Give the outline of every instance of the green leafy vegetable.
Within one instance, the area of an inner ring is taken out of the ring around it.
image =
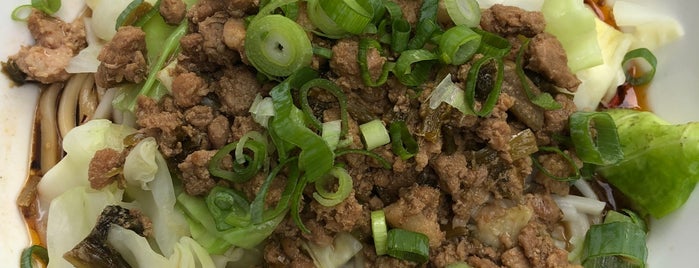
[[[648,213],[656,218],[660,218],[675,210],[685,203],[699,179],[699,127],[699,123],[689,123],[681,125],[672,125],[649,112],[641,112],[633,110],[618,109],[606,111],[612,117],[617,125],[619,138],[625,158],[619,163],[598,168],[598,172],[636,204],[642,213]]]

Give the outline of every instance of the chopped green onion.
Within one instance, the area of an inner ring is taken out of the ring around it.
[[[334,154],[326,142],[317,134],[305,126],[303,112],[294,105],[291,93],[291,88],[296,86],[300,87],[307,81],[317,77],[317,73],[310,69],[304,68],[273,88],[270,93],[273,100],[275,113],[276,115],[270,123],[270,131],[277,133],[272,135],[273,139],[276,138],[300,148],[299,159],[299,167],[304,174],[304,178],[309,182],[313,182],[328,172],[334,165]],[[275,141],[275,145],[279,142]]]
[[[58,11],[61,7],[61,0],[32,0],[31,2],[31,6],[47,14],[51,15]]]
[[[165,40],[162,44],[162,48],[159,54],[151,55],[154,51],[149,48],[149,57],[155,57],[155,62],[151,64],[150,71],[143,85],[137,95],[142,95],[152,97],[157,93],[158,83],[157,75],[160,70],[162,70],[166,63],[179,47],[179,42],[182,36],[186,34],[188,27],[186,20],[176,27]],[[137,98],[128,99],[128,102],[125,107],[132,112],[134,112],[136,106]]]
[[[32,5],[26,4],[25,5],[21,5],[17,7],[12,11],[11,15],[11,19],[15,21],[19,21],[26,22],[31,13]]]
[[[467,75],[466,88],[465,92],[467,107],[471,109],[476,114],[480,116],[488,116],[494,108],[500,95],[502,82],[504,77],[504,64],[501,58],[498,58],[490,56],[485,56],[473,64]],[[482,104],[481,108],[478,112],[475,108],[475,92],[478,81],[480,70],[484,65],[490,61],[494,61],[497,68],[493,83],[493,87],[488,94],[487,98]]]
[[[390,136],[383,123],[380,119],[376,119],[369,122],[363,124],[359,126],[367,150],[372,150],[378,147],[390,143]]]
[[[325,12],[320,5],[320,0],[307,0],[307,11],[308,17],[311,21],[325,36],[330,38],[337,39],[342,37],[348,33],[348,32],[336,24]]]
[[[391,50],[395,53],[399,53],[403,51],[407,48],[408,42],[410,36],[411,28],[410,24],[404,19],[402,11],[399,5],[392,1],[385,1],[384,5],[390,16],[391,30],[391,42],[390,40]]]
[[[243,227],[250,224],[250,206],[246,198],[240,193],[233,189],[223,187],[219,186],[215,186],[206,197],[205,201],[208,209],[216,224],[217,230],[224,231],[236,227]]]
[[[385,212],[382,210],[378,210],[376,211],[372,211],[371,214],[372,232],[376,254],[379,256],[387,254],[387,227],[385,217]]]
[[[392,149],[394,153],[398,155],[401,159],[406,160],[414,156],[418,151],[418,144],[415,140],[412,135],[409,131],[405,122],[403,121],[392,121],[389,126],[390,137],[392,144]]]
[[[562,105],[553,99],[553,97],[548,93],[543,93],[535,95],[531,88],[530,82],[525,73],[524,74],[523,63],[524,53],[527,49],[531,39],[525,38],[521,46],[516,59],[516,65],[515,70],[522,86],[524,89],[526,94],[532,103],[544,109],[549,110],[554,110],[561,109]]]
[[[142,0],[134,0],[128,4],[126,8],[121,12],[117,18],[115,25],[115,30],[118,30],[121,26],[133,25],[137,21],[138,21],[140,17],[148,13],[154,7],[150,3]]]
[[[555,175],[551,173],[545,168],[539,162],[535,157],[532,157],[533,163],[537,168],[547,176],[559,181],[574,181],[580,178],[580,169],[571,157],[563,152],[557,147],[549,147],[543,146],[538,148],[539,151],[546,152],[550,152],[555,153],[563,157],[566,161],[571,169],[572,175],[561,177]]]
[[[295,223],[302,232],[306,233],[310,233],[310,230],[306,227],[301,218],[300,213],[300,205],[301,199],[303,195],[303,191],[306,187],[308,183],[307,177],[303,175],[298,183],[295,187],[291,197],[290,204],[290,209],[292,218]]]
[[[288,18],[281,15],[273,14],[275,15],[259,15],[253,19],[247,29],[245,40],[246,47],[245,52],[248,59],[253,66],[259,71],[267,75],[275,77],[286,77],[303,67],[310,65],[313,53],[313,49],[310,41],[305,31],[295,22]]]
[[[475,27],[480,24],[481,10],[478,1],[474,0],[445,0],[444,4],[449,16],[456,25],[464,25],[468,27]]]
[[[252,139],[247,139],[249,140],[234,142],[226,145],[217,151],[211,159],[208,166],[209,171],[211,175],[231,181],[239,183],[247,181],[254,177],[263,166],[264,162],[267,157],[267,146],[262,142]],[[225,156],[228,155],[237,148],[239,144],[243,144],[243,147],[251,151],[254,156],[243,155],[240,157],[236,156],[233,162],[233,171],[229,171],[222,168],[222,162]]]
[[[486,56],[490,56],[494,57],[499,58],[503,57],[508,54],[511,49],[511,45],[508,40],[493,33],[485,31],[481,29],[477,28],[472,28],[473,31],[481,35],[482,39],[481,44],[477,52]]]
[[[645,262],[647,257],[646,234],[639,226],[632,222],[628,221],[620,221],[606,222],[604,224],[592,225],[588,231],[585,240],[582,256],[582,265],[587,268],[606,267],[645,267]]]
[[[583,162],[599,165],[608,165],[617,163],[625,158],[622,150],[615,123],[612,117],[608,113],[586,112],[576,112],[569,117],[570,134],[577,154]]]
[[[387,240],[387,254],[399,259],[420,263],[426,262],[429,258],[429,239],[425,234],[419,233],[397,228],[395,228],[388,231]]]
[[[319,1],[322,8],[330,19],[332,19],[338,26],[351,33],[356,34],[361,34],[374,16],[374,12],[373,7],[369,1],[365,0],[322,0],[324,1]]]
[[[440,39],[439,46],[440,54],[440,58],[445,64],[459,65],[463,64],[471,58],[479,48],[481,41],[481,36],[473,31],[469,27],[462,25],[453,27],[444,32]]]
[[[250,206],[251,223],[255,224],[259,224],[263,222],[277,217],[281,213],[287,209],[289,205],[289,201],[298,179],[298,169],[294,167],[298,165],[296,156],[285,160],[280,163],[268,174]],[[288,165],[293,170],[287,177],[287,185],[279,200],[275,209],[271,211],[264,211],[265,199],[272,182],[280,171]]]
[[[322,125],[322,131],[321,136],[326,142],[333,151],[337,148],[340,141],[340,137],[342,136],[341,131],[342,127],[341,124],[341,120],[336,120],[334,121],[324,122]]]
[[[331,49],[326,48],[322,47],[314,46],[313,49],[313,54],[327,59],[331,59],[333,55],[333,53]]]
[[[633,85],[644,85],[650,82],[653,78],[655,74],[656,70],[657,63],[657,59],[649,49],[645,48],[640,48],[633,50],[626,53],[622,62],[622,65],[626,71],[625,73],[627,82]],[[629,65],[633,62],[638,61],[636,60],[641,59],[646,65],[638,67],[644,68],[643,72],[640,77],[637,77],[633,74],[628,71],[632,68]]]
[[[353,183],[352,178],[348,172],[343,167],[333,167],[327,175],[322,177],[314,183],[316,191],[313,194],[314,199],[323,206],[330,207],[337,205],[346,199],[350,194],[353,188]],[[331,178],[337,178],[337,191],[333,192],[326,190],[331,187]]]
[[[408,86],[418,86],[424,83],[429,77],[432,66],[438,58],[438,56],[428,50],[420,49],[415,50],[406,50],[400,55],[397,61],[393,72],[401,83]]]
[[[416,29],[414,37],[409,41],[408,45],[408,49],[419,49],[423,47],[435,31],[436,31],[440,28],[435,21],[437,16],[437,11],[439,7],[439,0],[425,0],[422,4],[420,11],[420,17]]]
[[[301,107],[306,117],[310,119],[312,125],[318,130],[322,129],[321,121],[315,117],[308,101],[308,96],[310,89],[315,88],[322,89],[333,95],[337,99],[340,109],[341,131],[340,136],[346,136],[348,128],[347,98],[341,88],[331,81],[330,80],[317,78],[307,82],[300,88],[299,95]]]
[[[48,265],[49,259],[47,249],[39,245],[32,245],[22,251],[20,259],[20,268],[32,268],[34,267],[33,263],[34,257],[38,257],[41,262]]]
[[[367,57],[368,50],[372,47],[376,49],[381,53],[382,52],[382,48],[379,42],[372,39],[364,38],[360,40],[358,49],[357,60],[361,72],[361,76],[365,84],[365,85],[374,87],[379,86],[383,84],[387,81],[388,75],[395,65],[395,63],[388,62],[384,63],[382,68],[382,72],[375,82],[372,78],[368,68]]]

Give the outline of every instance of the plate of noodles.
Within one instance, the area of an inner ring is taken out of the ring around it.
[[[20,86],[10,80],[6,74],[0,75],[0,153],[0,216],[3,220],[3,224],[0,228],[0,251],[0,262],[6,265],[14,266],[14,264],[19,264],[20,256],[23,250],[33,243],[45,238],[39,238],[38,236],[41,231],[37,232],[28,227],[23,216],[17,206],[17,201],[20,192],[24,186],[26,180],[29,175],[29,171],[33,168],[37,168],[40,164],[36,162],[32,163],[30,162],[33,156],[31,151],[42,146],[49,146],[44,143],[37,143],[32,147],[35,138],[33,130],[37,125],[38,120],[35,116],[39,102],[40,90],[36,83],[28,83]],[[668,0],[664,1],[642,0],[626,0],[623,2],[628,2],[636,4],[645,8],[644,10],[655,10],[659,14],[663,14],[657,16],[661,21],[670,18],[678,22],[684,29],[684,31],[680,30],[679,29],[681,37],[677,38],[673,35],[679,35],[675,32],[671,33],[666,33],[667,36],[662,36],[664,32],[656,33],[662,37],[652,37],[661,39],[665,38],[669,39],[673,39],[673,41],[653,49],[654,54],[657,59],[657,71],[655,72],[655,76],[645,93],[645,102],[642,102],[644,108],[654,113],[659,117],[673,124],[683,124],[691,122],[699,122],[699,107],[696,103],[699,99],[699,90],[696,90],[696,85],[699,84],[699,75],[696,73],[699,68],[699,53],[697,53],[696,46],[699,45],[699,31],[691,26],[699,24],[699,19],[696,15],[699,10],[699,2],[687,0]],[[696,227],[699,226],[699,214],[695,213],[699,210],[699,195],[695,193],[688,197],[690,198],[680,208],[669,213],[663,212],[660,219],[653,218],[648,221],[647,246],[647,266],[652,267],[693,267],[697,263],[694,255],[697,248],[699,248],[699,229]],[[169,247],[174,247],[174,251],[172,248],[167,249],[171,252],[179,252],[173,254],[179,254],[186,255],[182,252],[192,251],[188,253],[193,258],[202,258],[202,250],[206,250],[214,257],[208,258],[209,254],[204,254],[206,259],[210,261],[211,259],[215,260],[211,263],[216,263],[217,267],[222,267],[221,262],[224,267],[226,262],[237,258],[236,261],[241,259],[240,254],[246,254],[260,258],[260,250],[271,248],[267,246],[257,247],[258,252],[248,248],[254,248],[258,244],[256,243],[252,246],[240,241],[238,245],[235,241],[229,241],[228,247],[231,244],[235,245],[226,251],[227,247],[222,250],[215,247],[219,244],[214,245],[206,244],[198,239],[204,235],[197,237],[195,234],[195,228],[183,232],[187,234],[187,240],[183,239],[178,241],[170,242]],[[17,7],[27,3],[29,1],[15,0],[7,0],[0,3],[0,26],[3,30],[3,37],[0,41],[0,61],[5,62],[9,56],[17,53],[21,46],[29,45],[33,44],[34,40],[27,29],[27,23],[25,22],[14,20],[12,18],[12,13]],[[207,227],[206,223],[198,222],[196,220],[197,211],[190,207],[197,205],[205,204],[204,201],[197,203],[190,200],[190,203],[186,203],[183,199],[187,199],[187,197],[178,196],[176,201],[191,205],[191,206],[179,204],[175,212],[182,210],[187,212],[184,217],[180,216],[173,218],[175,222],[181,221],[185,224],[194,222],[200,227],[199,232],[206,232],[206,230],[202,231],[200,230]],[[237,218],[238,221],[242,220],[244,223],[237,222],[240,224],[250,224],[250,221],[255,222],[255,221],[274,222],[275,226],[281,223],[285,214],[280,214],[281,212],[286,213],[290,208],[286,207],[280,210],[270,209],[259,213],[259,217],[251,216],[249,211],[247,211],[247,217]],[[267,78],[268,87],[265,94],[277,96],[273,94],[282,94],[274,90],[278,88],[278,84],[286,85],[293,84],[293,81],[286,84],[279,82],[283,81],[287,81],[280,78],[289,76],[291,74],[272,70],[270,71],[260,71],[260,73],[265,73]],[[307,259],[308,259],[317,265],[321,264],[324,265],[332,262],[324,262],[320,256],[320,255],[328,253],[318,253],[324,251],[317,249],[319,248],[318,244],[314,244],[314,242],[322,243],[315,240],[312,242],[300,242],[304,245],[297,248],[310,253],[304,253]],[[352,243],[347,242],[347,244],[359,245],[352,255],[344,257],[348,257],[344,261],[351,260],[355,265],[359,265],[362,258],[352,258],[353,255],[359,251],[362,246],[361,245],[363,242],[365,247],[370,243],[372,248],[374,247],[373,242],[366,242],[375,240],[365,237],[359,240],[356,238],[351,239],[347,238],[348,235],[339,235],[334,238],[330,238],[331,243],[340,243],[341,238],[352,240]],[[314,203],[317,202],[323,204],[323,206],[333,206],[342,201],[334,202],[331,198],[322,196],[323,192],[327,195],[328,191],[326,189],[322,191],[318,189],[318,191],[300,198],[305,198],[306,202],[310,203],[313,202],[313,205],[307,205],[306,210],[308,207],[321,206]],[[509,1],[505,0],[490,0],[488,1],[484,0],[480,2],[482,6],[487,5],[491,5],[495,3],[500,3],[520,5],[530,10],[534,6],[541,6],[543,1],[521,1],[513,0]],[[74,16],[69,13],[79,14],[83,9],[81,1],[63,1],[64,5],[61,11],[62,16]],[[283,167],[289,163],[293,164],[298,162],[299,169],[305,174],[311,174],[313,169],[305,169],[301,159],[305,156],[302,154],[283,161],[279,160],[271,160],[280,162],[275,164]],[[276,20],[284,20],[275,15],[267,15],[263,16],[258,16],[246,22],[251,25],[268,18],[270,20],[269,24],[274,24]],[[413,227],[401,226],[391,219],[390,210],[386,208],[382,212],[386,209],[386,215],[384,221],[388,219],[388,225],[397,230],[410,229]],[[341,165],[338,167],[328,168],[329,172],[338,178],[337,188],[341,188],[339,185],[342,180],[338,174],[348,174],[343,167],[345,165]],[[472,226],[459,229],[460,228],[455,228],[446,232],[447,233],[474,232],[480,228],[477,224],[472,224]],[[323,29],[326,33],[318,34],[320,32],[314,32],[323,38],[331,38],[336,35],[339,28],[333,28],[331,27]],[[235,159],[235,154],[242,155],[245,146],[247,152],[254,150],[246,145],[244,146],[238,146],[240,151],[239,153],[237,148],[234,155],[233,149],[228,150]],[[253,66],[258,69],[263,69],[266,67],[260,67],[260,63],[253,59],[249,61],[242,61],[249,65],[249,69],[253,69]],[[457,61],[453,55],[454,59],[444,55],[444,54],[440,57],[431,58],[428,60],[440,60],[449,62],[452,61]],[[168,260],[167,257],[157,256],[157,257],[157,261],[162,261],[161,264],[164,263],[173,264],[172,258]],[[443,101],[446,102],[463,111],[463,108],[475,111],[475,108],[471,107],[461,106],[457,107],[459,104],[449,103],[447,99]],[[381,161],[378,160],[374,161],[365,160],[371,162],[372,168],[379,169],[381,168]],[[307,1],[307,5],[315,5],[319,9],[323,8],[322,0],[321,0],[319,5],[318,1]],[[323,53],[331,53],[335,50],[327,48],[323,51],[322,47],[317,51],[313,51],[319,55]],[[258,134],[252,135],[244,135],[245,139],[258,141],[259,137]],[[283,200],[288,188],[277,187],[278,194],[282,195]],[[252,211],[258,198],[252,198],[256,201],[250,200],[243,201],[251,204],[246,203],[244,204],[250,205]],[[390,146],[384,144],[389,143],[387,142],[376,146],[378,147],[384,145],[384,149],[380,149],[380,152],[389,152]],[[374,257],[366,257],[375,261],[379,252],[378,247],[375,254],[372,249],[370,255]],[[186,31],[187,27],[178,27],[172,26],[171,31]],[[282,224],[286,224],[287,227],[300,223],[288,219],[288,224],[285,220]],[[408,263],[411,261],[415,261],[419,262],[426,261],[428,257],[424,255],[424,259],[418,258],[418,260],[407,258]],[[347,34],[347,32],[358,31],[355,29],[342,29],[339,35]],[[372,222],[365,227],[369,228],[378,228],[373,222],[375,220],[372,213]],[[352,140],[340,140],[338,145],[333,146],[343,147],[342,143],[352,143]],[[346,80],[339,80],[335,81],[340,85],[343,81],[346,83],[355,83],[358,81]],[[306,225],[311,227],[311,229],[316,228],[320,224],[315,224],[305,221]],[[173,187],[171,182],[169,187],[175,189],[171,191],[183,192],[178,186]],[[157,244],[162,247],[162,244],[166,242],[151,240],[150,244]],[[142,143],[147,139],[139,136],[138,140],[133,143]],[[227,76],[227,73],[218,78],[229,79],[233,79],[232,81],[239,81]],[[128,263],[129,262],[140,257],[124,257]],[[184,158],[184,155],[174,156],[177,154],[172,153],[173,159],[177,159]],[[239,57],[243,57],[242,51],[240,55],[235,54],[236,62],[241,61]],[[147,191],[145,185],[152,182],[142,182],[143,192]],[[394,21],[392,29],[399,29],[399,24]],[[359,144],[366,139],[367,147],[370,139],[366,138],[355,142]],[[154,251],[148,247],[149,250],[153,252],[153,254],[160,254],[158,247]],[[266,172],[276,172],[274,171],[270,171],[274,166],[273,164],[271,169],[268,162]],[[247,161],[253,159],[245,155],[241,161]],[[402,160],[408,162],[400,162],[404,165],[406,163],[414,163],[415,160]],[[141,190],[131,193],[133,196],[139,196]],[[236,248],[246,248],[242,251],[235,251],[231,249]],[[371,207],[383,207],[383,203],[380,205],[372,204]],[[122,235],[127,239],[133,239],[134,236]],[[391,66],[391,68],[399,68],[400,63]],[[119,2],[125,2],[124,6],[128,5],[131,1],[116,1]],[[697,169],[697,164],[695,160],[692,168]],[[499,246],[502,241],[495,241],[493,243]],[[285,8],[278,8],[284,12],[290,12]],[[268,106],[272,107],[272,100],[268,100]],[[260,102],[264,102],[263,97],[258,95]],[[120,228],[119,232],[129,231],[126,229]],[[369,3],[373,1],[356,1],[363,3]],[[266,76],[263,74],[258,74],[257,78],[261,80],[260,76]],[[607,0],[607,5],[611,5],[612,0]],[[459,265],[463,265],[465,260],[460,260]],[[337,125],[339,130],[341,124],[339,119]],[[350,198],[354,199],[355,194],[353,191]],[[123,254],[129,250],[118,250]],[[406,78],[405,81],[413,81],[412,78]],[[120,195],[124,193],[119,190],[115,190]],[[118,231],[110,230],[109,234],[115,233]],[[446,106],[446,103],[436,103],[439,105]],[[162,64],[162,68],[168,68],[166,64]],[[326,82],[318,82],[317,87]],[[218,148],[224,146],[207,145]],[[434,234],[427,234],[430,238],[434,237]],[[453,75],[458,76],[456,71],[452,71]],[[321,183],[316,183],[316,189],[323,186],[317,186]],[[303,28],[293,28],[293,31],[299,30]],[[433,87],[440,81],[435,81],[432,86]],[[282,154],[283,149],[279,149],[279,155]],[[271,150],[272,154],[277,155],[276,151]],[[87,2],[97,3],[101,1],[88,1]],[[390,15],[386,15],[386,17],[394,16],[395,12]],[[237,228],[238,226],[232,227],[229,225],[226,228]],[[377,83],[378,79],[374,81],[369,81],[367,82]],[[355,117],[357,116],[350,111],[351,116]],[[652,167],[661,169],[664,167],[654,166]],[[383,264],[397,264],[390,262],[386,262]],[[330,94],[326,94],[325,99],[328,99]],[[474,263],[474,259],[469,259],[469,262]],[[206,67],[202,67],[199,71],[207,69]],[[206,96],[202,102],[202,103],[206,102],[207,98]],[[179,104],[177,98],[175,98],[174,102]],[[274,143],[274,137],[272,137],[270,142]],[[401,191],[400,200],[404,198]],[[258,239],[254,234],[252,240]],[[340,2],[356,2],[354,1],[337,1]],[[326,15],[325,19],[327,19],[325,23],[330,20]],[[389,61],[397,59],[389,57]],[[393,168],[396,168],[397,164],[393,163]],[[293,152],[293,150],[285,150],[288,152],[286,153]],[[247,54],[245,56],[250,58],[251,54]],[[153,60],[158,58],[156,57],[146,60]],[[302,223],[299,228],[305,228]],[[195,238],[193,239],[189,238],[189,234]],[[261,241],[265,239],[266,236],[259,239]],[[130,254],[135,254],[133,248]],[[337,27],[337,24],[332,24],[331,26]],[[274,123],[275,127],[281,123]],[[148,132],[144,132],[144,135],[148,136]],[[207,191],[214,191],[211,187]],[[309,192],[310,188],[306,188],[306,192]],[[291,120],[299,120],[303,121],[303,119],[292,119]],[[469,267],[467,266],[453,266],[456,267]],[[398,199],[397,194],[393,200]],[[45,202],[43,203],[39,202],[39,204],[49,204]],[[371,198],[372,202],[376,202],[377,201]],[[49,212],[44,211],[44,212],[47,216]],[[211,233],[206,234],[216,233],[215,231],[210,231]],[[123,240],[126,241],[138,241],[136,240]],[[456,1],[444,1],[453,3]],[[403,77],[397,79],[403,81]],[[436,98],[433,94],[430,98]],[[644,96],[638,96],[642,100]],[[214,99],[214,103],[220,100]],[[272,125],[273,119],[269,119]],[[441,174],[438,170],[435,174]],[[279,245],[275,248],[279,251]],[[305,150],[305,147],[300,146],[303,150]],[[169,36],[165,36],[164,35],[163,40]],[[144,105],[139,103],[133,105]],[[129,120],[127,119],[121,118],[120,120]],[[303,195],[300,190],[298,194]],[[386,223],[384,222],[384,228],[386,228]],[[565,240],[563,243],[563,247],[565,247]],[[327,47],[327,43],[321,43],[318,44],[325,44]],[[178,85],[171,85],[174,88]],[[468,105],[468,100],[466,104],[460,104],[463,105]],[[220,228],[219,232],[224,233]],[[484,61],[484,65],[489,61]],[[170,89],[170,91],[175,91],[175,89]],[[320,179],[318,180],[328,181],[324,179]],[[132,182],[122,182],[127,184]],[[124,205],[124,207],[129,207],[129,205]],[[290,210],[294,210],[293,205]],[[389,232],[389,236],[391,236],[392,232]],[[488,241],[485,237],[483,241]],[[416,249],[408,247],[414,251]],[[158,226],[157,222],[153,225]],[[363,7],[358,7],[354,7],[360,9]],[[286,21],[282,21],[281,23],[286,23]],[[229,47],[234,47],[234,45],[230,45]],[[366,59],[363,64],[366,65]],[[340,133],[338,129],[337,136]],[[128,146],[137,146],[132,144]],[[221,162],[220,157],[219,158],[218,162]],[[228,221],[226,222],[230,224],[232,222]],[[156,257],[153,257],[153,261],[156,259]],[[140,262],[142,265],[146,262]],[[355,267],[350,265],[346,267]],[[296,2],[294,1],[285,1],[288,2]],[[462,3],[469,2],[467,1],[463,1]],[[329,10],[333,9],[325,7]],[[447,35],[446,31],[443,35]],[[86,42],[90,43],[90,39]],[[168,51],[166,47],[164,51]],[[320,63],[321,67],[324,63]],[[110,93],[114,95],[118,93]],[[606,101],[610,101],[608,97]],[[273,105],[281,105],[276,103]],[[292,117],[294,115],[286,115]],[[100,134],[92,134],[96,136]],[[213,160],[217,156],[213,156]],[[157,162],[161,160],[153,160]],[[211,166],[209,166],[209,170],[211,170]],[[210,172],[214,175],[214,171]],[[271,189],[275,189],[273,185]],[[374,187],[373,191],[377,191]],[[289,191],[293,193],[297,191]],[[122,204],[126,204],[125,200]],[[369,203],[371,203],[367,201],[367,207]],[[392,255],[396,253],[388,253]],[[141,1],[144,2],[151,2],[149,1]],[[371,57],[368,58],[371,62]],[[429,104],[432,108],[432,103]],[[189,189],[184,190],[189,192]],[[297,215],[300,212],[296,211]],[[204,263],[201,259],[198,260]],[[70,9],[72,11],[65,11]],[[644,15],[637,15],[643,17]],[[443,58],[450,58],[446,60]],[[369,80],[374,79],[370,77]],[[183,102],[181,99],[179,103]],[[123,160],[127,162],[130,160]],[[201,192],[199,196],[203,195]],[[186,216],[187,221],[184,220]],[[158,262],[151,262],[152,264]],[[224,171],[231,172],[223,169]],[[349,234],[347,233],[340,233],[343,234]],[[318,64],[316,61],[314,64]],[[438,88],[441,86],[435,86]],[[391,138],[394,138],[392,134]],[[242,142],[240,142],[246,144],[248,143]],[[323,165],[322,163],[317,165]],[[294,174],[291,171],[289,173]],[[517,205],[515,208],[519,208]],[[447,223],[441,223],[444,225]],[[395,69],[393,72],[396,73]],[[297,160],[293,159],[300,158]],[[326,10],[325,12],[330,12]],[[264,104],[259,105],[264,106]],[[223,107],[228,107],[224,105]],[[265,137],[265,142],[267,141]],[[347,165],[352,166],[352,164]],[[384,202],[385,200],[379,202]],[[148,211],[147,209],[143,211]],[[415,228],[420,229],[420,227]]]

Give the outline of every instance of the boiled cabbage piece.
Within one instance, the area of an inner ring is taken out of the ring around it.
[[[49,208],[52,200],[70,189],[77,187],[89,187],[88,174],[88,167],[96,151],[107,148],[109,148],[119,151],[125,148],[123,141],[125,137],[134,133],[135,129],[122,125],[112,124],[109,120],[102,119],[90,121],[71,130],[64,138],[62,145],[67,155],[45,174],[37,187],[39,194],[39,199],[43,208]]]
[[[598,172],[632,201],[632,203],[638,206],[639,212],[649,214],[658,219],[677,209],[685,203],[699,180],[699,122],[676,125],[672,125],[650,112],[645,112],[623,109],[605,111],[612,116],[617,126],[620,141],[625,158],[617,164],[602,167],[598,168]]]

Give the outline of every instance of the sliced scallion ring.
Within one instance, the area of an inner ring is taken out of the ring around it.
[[[375,251],[378,256],[385,255],[387,252],[387,238],[388,234],[385,216],[385,212],[382,210],[378,210],[376,211],[372,211],[371,213],[372,233],[374,241]]]
[[[118,29],[123,26],[132,25],[138,21],[140,17],[148,13],[154,7],[150,3],[142,0],[134,0],[128,4],[126,8],[121,12],[117,18],[115,25],[115,30],[119,30]]]
[[[395,228],[388,231],[387,242],[387,254],[399,259],[420,263],[426,262],[429,258],[429,238],[424,234],[410,231],[398,228]]]
[[[456,25],[464,25],[468,27],[475,27],[479,25],[480,21],[481,14],[480,7],[478,1],[474,0],[445,0],[444,2],[447,12],[449,16]]]
[[[511,49],[511,45],[508,40],[493,33],[477,28],[472,28],[473,31],[481,35],[482,39],[481,44],[477,52],[487,56],[498,57],[503,57],[508,54]]]
[[[351,33],[356,34],[361,34],[372,19],[374,15],[373,7],[369,0],[324,0],[323,1],[319,1],[322,8],[330,19],[332,19],[338,26]]]
[[[248,59],[253,66],[259,71],[267,75],[275,77],[287,77],[303,67],[310,65],[313,53],[313,49],[310,41],[305,31],[297,23],[286,17],[274,14],[253,19],[248,27],[245,42],[245,52]]]
[[[32,0],[31,2],[31,6],[47,14],[51,15],[58,11],[61,7],[61,0]]]
[[[409,131],[405,122],[403,121],[394,121],[389,124],[389,129],[393,152],[401,158],[401,159],[406,160],[414,156],[418,151],[418,144],[415,140],[412,135]]]
[[[583,249],[582,264],[586,267],[644,267],[647,256],[646,238],[646,234],[639,226],[632,222],[622,221],[616,221],[597,225],[592,225],[587,233]]]
[[[438,58],[438,56],[428,50],[420,49],[415,50],[407,50],[403,52],[397,60],[393,72],[401,83],[408,86],[418,86],[424,83],[429,77],[431,68]]]
[[[624,157],[614,120],[609,114],[601,112],[576,112],[571,115],[569,119],[570,134],[577,154],[583,162],[599,165],[608,165],[617,163],[622,160]]]
[[[21,5],[17,7],[12,11],[11,15],[11,19],[15,21],[19,21],[26,22],[32,11],[32,5],[31,5],[25,4],[27,5]]]
[[[462,25],[458,25],[449,29],[442,34],[439,44],[440,58],[445,64],[459,65],[463,64],[469,60],[473,56],[480,46],[481,40],[481,36],[468,27]]]
[[[650,82],[653,78],[655,74],[656,70],[657,63],[657,59],[651,51],[646,48],[639,48],[634,50],[633,50],[626,53],[622,62],[622,65],[626,71],[625,70],[626,78],[627,82],[633,85],[644,85]],[[636,75],[629,72],[630,69],[632,69],[629,65],[633,62],[638,62],[638,60],[643,60],[638,63],[644,65],[636,67],[642,68],[640,76],[637,77]]]
[[[490,56],[485,56],[477,61],[471,66],[471,68],[468,73],[467,77],[465,93],[467,105],[474,113],[482,117],[490,115],[495,106],[500,95],[502,82],[504,77],[504,64],[502,59]],[[486,99],[483,103],[480,110],[475,110],[475,93],[479,75],[480,69],[490,61],[494,61],[497,69],[493,83],[493,88],[490,90]]]
[[[376,80],[373,80],[369,71],[368,63],[367,58],[368,50],[371,48],[376,48],[381,54],[382,50],[381,44],[377,41],[372,39],[364,38],[360,40],[358,49],[357,60],[361,72],[361,76],[365,84],[366,85],[374,87],[379,86],[383,84],[387,81],[389,72],[394,69],[395,63],[389,62],[384,63],[382,68],[382,72]]]
[[[316,192],[313,193],[313,198],[322,205],[328,207],[334,206],[345,200],[350,194],[353,188],[353,182],[349,173],[343,167],[333,167],[328,174],[315,182],[315,186]],[[337,189],[334,193],[328,190],[332,184],[332,178],[337,178]]]
[[[336,24],[325,12],[320,5],[321,0],[307,0],[307,11],[308,17],[311,21],[326,37],[333,38],[340,38],[348,33],[348,32]]]
[[[383,123],[380,119],[376,119],[369,122],[363,124],[359,126],[361,134],[365,144],[367,150],[371,150],[378,147],[390,143],[390,136]]]
[[[39,245],[32,245],[22,251],[20,259],[20,268],[34,268],[33,262],[35,256],[44,264],[48,264],[49,260],[47,249]]]

